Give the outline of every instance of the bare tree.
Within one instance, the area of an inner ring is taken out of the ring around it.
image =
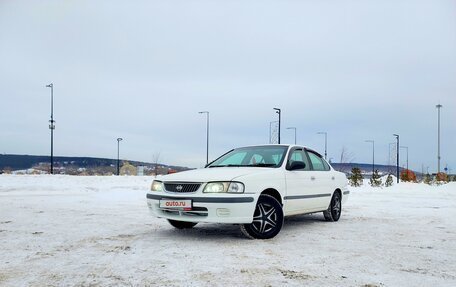
[[[355,158],[354,153],[349,151],[344,145],[341,150],[340,163],[351,163],[353,162]]]
[[[348,173],[351,171],[350,164],[354,161],[355,157],[353,152],[350,152],[344,145],[341,150],[340,159],[339,164],[340,162],[340,167],[339,171],[346,173]]]
[[[161,152],[157,152],[152,155],[152,162],[154,166],[154,169],[155,175],[158,175],[158,168]]]

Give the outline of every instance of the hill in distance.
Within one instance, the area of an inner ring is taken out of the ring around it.
[[[40,165],[48,165],[50,162],[50,156],[23,155],[7,154],[0,154],[0,170],[8,169],[17,170],[28,169]],[[109,167],[117,165],[117,159],[83,157],[54,156],[54,167],[71,166],[81,168],[90,168]],[[178,171],[188,170],[190,168],[178,166],[170,166],[158,163],[157,164],[137,161],[121,160],[121,162],[127,161],[134,166],[140,166],[153,167],[157,165],[161,167],[166,167]]]
[[[39,165],[49,165],[50,160],[50,156],[22,155],[8,154],[0,155],[0,171],[5,169],[18,170],[30,169]],[[55,156],[54,159],[54,163],[55,167],[60,167],[71,166],[75,168],[93,168],[112,167],[117,165],[117,159],[81,157]],[[335,169],[345,173],[350,173],[352,168],[356,167],[360,168],[363,173],[368,174],[372,172],[372,164],[356,163],[330,163]],[[177,171],[183,171],[191,168],[178,166],[170,166],[158,163],[152,163],[136,161],[121,160],[121,162],[127,161],[134,166],[144,166],[152,168],[157,165],[163,168],[171,169]],[[388,165],[375,165],[375,167],[380,173],[385,174],[389,173],[396,174],[396,167]],[[399,168],[401,172],[404,168]]]

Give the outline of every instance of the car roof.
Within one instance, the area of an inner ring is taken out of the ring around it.
[[[251,145],[236,147],[237,148],[255,147],[266,146],[276,146],[293,147],[302,147],[308,149],[312,149],[308,147],[303,145],[287,144],[257,144],[255,145]]]
[[[321,157],[323,156],[318,152],[313,149],[303,145],[287,144],[261,144],[259,145],[253,145],[238,147],[232,149],[236,149],[253,147],[272,146],[280,146],[289,148],[293,148],[295,147],[300,148],[304,148],[307,150],[309,150],[317,154]]]

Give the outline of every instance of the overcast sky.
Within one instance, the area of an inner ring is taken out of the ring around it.
[[[320,131],[328,132],[328,157],[338,163],[343,145],[352,153],[354,162],[372,162],[372,146],[365,139],[375,139],[376,163],[388,164],[389,143],[395,142],[392,133],[400,133],[401,145],[408,146],[410,167],[420,171],[422,165],[434,172],[437,168],[437,112],[435,105],[441,102],[441,142],[442,169],[446,164],[456,172],[456,0],[401,0],[225,1],[37,1],[1,0],[0,8],[0,153],[47,155],[49,151],[50,90],[44,86],[54,82],[55,112],[55,155],[116,158],[117,148],[116,137],[122,137],[121,158],[152,162],[153,154],[160,153],[160,162],[200,168],[205,162],[205,117],[197,111],[210,110],[210,159],[234,147],[268,143],[270,122],[278,119],[272,107],[281,107],[283,112],[282,143],[293,143],[295,134],[285,127],[297,127],[298,142],[324,153],[324,136],[315,134]],[[405,166],[405,149],[400,163]]]

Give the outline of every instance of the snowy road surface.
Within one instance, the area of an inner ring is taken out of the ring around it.
[[[374,189],[369,187],[353,188],[339,223],[326,223],[321,214],[288,218],[280,234],[272,240],[248,240],[242,236],[237,225],[199,224],[192,230],[181,231],[173,228],[165,221],[150,216],[146,205],[145,194],[152,180],[146,177],[111,177],[23,176],[0,175],[0,286],[285,286],[456,286],[456,183],[435,187],[418,184],[401,184],[390,188]]]

